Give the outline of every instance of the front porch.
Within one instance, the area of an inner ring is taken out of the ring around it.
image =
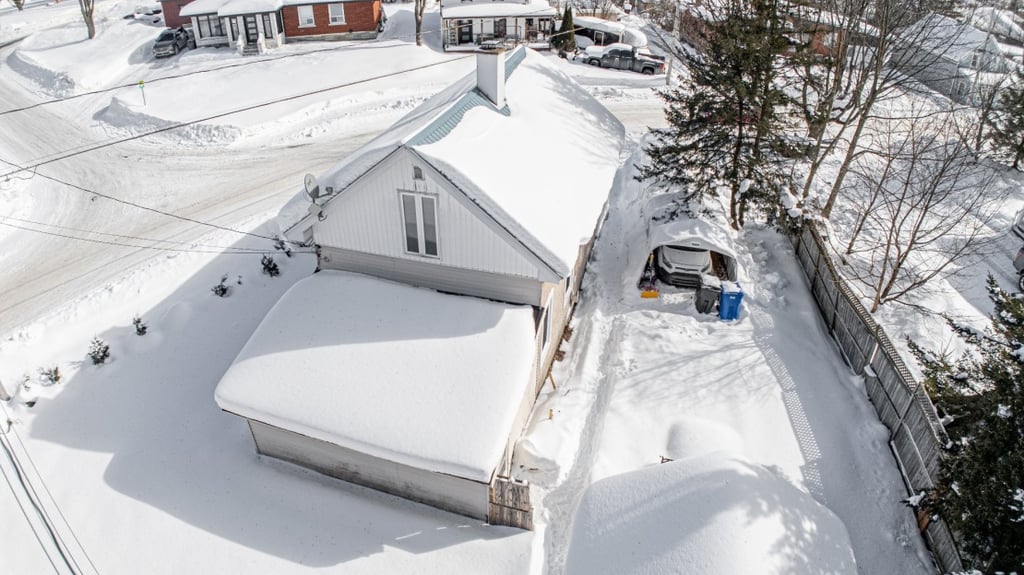
[[[505,17],[483,18],[450,18],[443,14],[442,21],[444,48],[447,51],[473,51],[483,42],[500,42],[511,48],[519,44],[526,44],[536,49],[549,47],[549,39],[554,30],[552,17],[537,18]]]

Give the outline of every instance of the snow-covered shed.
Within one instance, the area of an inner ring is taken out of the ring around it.
[[[514,420],[533,403],[528,381],[533,367],[534,322],[532,308],[446,294],[348,272],[327,270],[298,281],[275,305],[251,337],[217,387],[216,400],[222,409],[246,418],[259,452],[394,494],[483,520],[488,517],[488,487],[506,450]]]
[[[304,394],[324,374],[313,360],[292,363],[293,369],[261,373],[247,346],[217,390],[219,405],[250,420],[259,451],[339,477],[495,523],[506,523],[508,508],[528,511],[508,491],[512,449],[557,354],[616,171],[624,138],[624,127],[590,95],[536,52],[520,47],[507,56],[502,50],[477,53],[477,70],[430,99],[318,179],[318,193],[299,200],[304,216],[286,230],[286,237],[316,245],[320,275],[335,270],[371,277],[379,286],[407,285],[354,296],[337,289],[305,300],[316,312],[303,317],[309,332],[327,334],[364,329],[350,318],[353,306],[388,319],[396,308],[413,315],[377,333],[372,356],[361,352],[368,344],[338,334],[326,339],[338,345],[300,340],[310,356],[366,376],[359,381],[386,396]],[[439,420],[462,419],[459,433],[433,438],[445,455],[418,454],[404,436],[420,434],[425,421],[399,416],[387,418],[395,432],[374,443],[323,423],[308,427],[299,420],[304,411],[333,410],[333,402],[353,402],[353,409],[376,411],[390,402],[415,406],[414,396],[392,391],[411,384],[437,394],[430,413]],[[415,363],[403,348],[457,321],[471,322],[477,328],[465,329],[465,345],[450,337],[438,339],[428,358],[437,364]],[[503,437],[502,450],[490,445],[471,461],[460,460],[462,436]],[[244,399],[246,392],[273,388],[275,379],[290,403],[267,402],[257,405]],[[253,337],[265,338],[284,329],[290,313],[273,311]],[[502,318],[499,338],[479,325],[481,314]],[[452,478],[446,482],[464,490],[458,497],[434,488],[442,481],[437,474]],[[364,470],[389,466],[385,481]],[[487,371],[469,370],[486,357]],[[490,386],[499,386],[502,394],[483,394]],[[432,308],[447,310],[443,315],[427,317]],[[480,486],[490,484],[490,494],[480,497]],[[269,447],[265,436],[283,438]],[[250,375],[264,383],[247,385]],[[432,293],[433,299],[408,294]]]
[[[602,479],[590,486],[584,494],[574,517],[565,570],[566,575],[589,575],[595,573],[662,575],[693,572],[703,575],[730,575],[753,572],[762,575],[853,575],[858,572],[847,530],[839,518],[812,497],[769,469],[730,453],[718,451]]]

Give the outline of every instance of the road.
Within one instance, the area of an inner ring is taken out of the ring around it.
[[[162,141],[145,139],[107,147],[45,165],[38,172],[82,187],[197,220],[233,228],[256,216],[271,214],[299,190],[304,173],[322,173],[390,125],[405,112],[386,109],[359,123],[354,130],[329,130],[300,144],[282,144],[264,140],[214,147],[168,145]],[[211,228],[127,206],[40,177],[22,174],[0,183],[0,216],[12,216],[19,219],[0,219],[0,265],[6,272],[0,276],[0,334],[11,334],[61,305],[99,289],[166,252],[78,241],[21,230],[11,226],[40,227],[26,222],[43,222],[52,233],[82,236],[78,229],[171,242],[198,242]],[[25,165],[65,150],[92,145],[102,139],[90,112],[101,106],[103,94],[0,116],[0,161]],[[632,135],[663,122],[660,100],[652,98],[607,102]],[[7,109],[32,104],[37,97],[10,82],[0,82],[0,99]],[[110,236],[88,235],[106,241],[150,245],[155,243]],[[5,62],[14,45],[0,50],[0,62]],[[11,165],[0,165],[2,172],[10,171]]]

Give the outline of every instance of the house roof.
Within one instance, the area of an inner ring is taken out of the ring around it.
[[[346,272],[322,271],[298,282],[281,297],[258,327],[215,389],[216,403],[226,411],[411,467],[487,482],[504,452],[516,413],[528,389],[534,360],[535,329],[532,308],[457,296]]]
[[[556,16],[556,10],[545,2],[540,1],[523,3],[496,1],[498,2],[481,2],[442,4],[441,14],[444,19],[455,18],[479,18],[502,17],[552,17]]]
[[[1019,41],[1024,41],[1024,30],[1015,22],[1013,11],[997,9],[990,7],[976,7],[971,17],[971,24],[981,30],[987,30],[993,33]]]
[[[534,51],[521,47],[506,55],[506,107],[498,111],[475,87],[475,73],[461,79],[427,101],[318,179],[321,185],[334,187],[335,195],[326,201],[324,209],[349,186],[401,146],[413,151],[443,175],[557,273],[565,277],[576,260],[580,244],[592,236],[612,184],[624,138],[624,129],[618,120],[582,88]],[[300,229],[308,216],[292,227]]]
[[[910,25],[901,35],[902,40],[928,53],[938,55],[957,62],[968,60],[973,52],[983,49],[995,54],[999,53],[998,46],[995,40],[987,36],[986,33],[972,26],[938,14],[931,14]]]
[[[211,14],[216,14],[221,7],[230,0],[195,0],[180,8],[179,15],[185,17],[204,15]]]

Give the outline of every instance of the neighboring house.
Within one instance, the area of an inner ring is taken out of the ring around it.
[[[442,39],[445,50],[472,50],[483,41],[497,40],[516,45],[521,42],[536,43],[545,42],[554,29],[555,9],[543,0],[476,1],[472,0],[441,0]]]
[[[319,272],[297,283],[268,314],[217,387],[216,400],[223,409],[247,419],[259,453],[290,461],[326,474],[496,524],[532,526],[528,486],[510,479],[512,452],[558,351],[615,175],[624,138],[623,126],[582,88],[537,53],[522,46],[507,54],[502,50],[477,53],[477,71],[428,100],[319,179],[319,195],[285,236],[317,246]]]
[[[946,95],[956,102],[964,104],[976,104],[987,92],[998,89],[1003,79],[1012,69],[1012,64],[1003,54],[1002,49],[994,36],[972,26],[938,14],[931,14],[914,23],[900,34],[896,60],[901,70],[936,91]]]
[[[592,43],[590,44],[577,40],[577,46],[584,49],[589,45],[605,46],[615,43],[624,43],[640,48],[645,48],[649,45],[646,36],[641,30],[626,27],[623,23],[609,21],[601,18],[584,16],[574,16],[573,21],[576,36],[586,38]]]
[[[169,28],[175,28],[183,26],[187,26],[191,24],[190,18],[182,16],[179,14],[181,8],[194,0],[161,0],[162,9],[162,13],[165,25]]]
[[[321,40],[371,39],[376,37],[383,24],[382,0],[337,0],[318,2],[314,0],[192,0],[175,8],[178,18],[189,18],[197,46],[213,46],[234,45],[243,53],[261,53],[267,49],[277,47],[286,42],[306,39]]]

